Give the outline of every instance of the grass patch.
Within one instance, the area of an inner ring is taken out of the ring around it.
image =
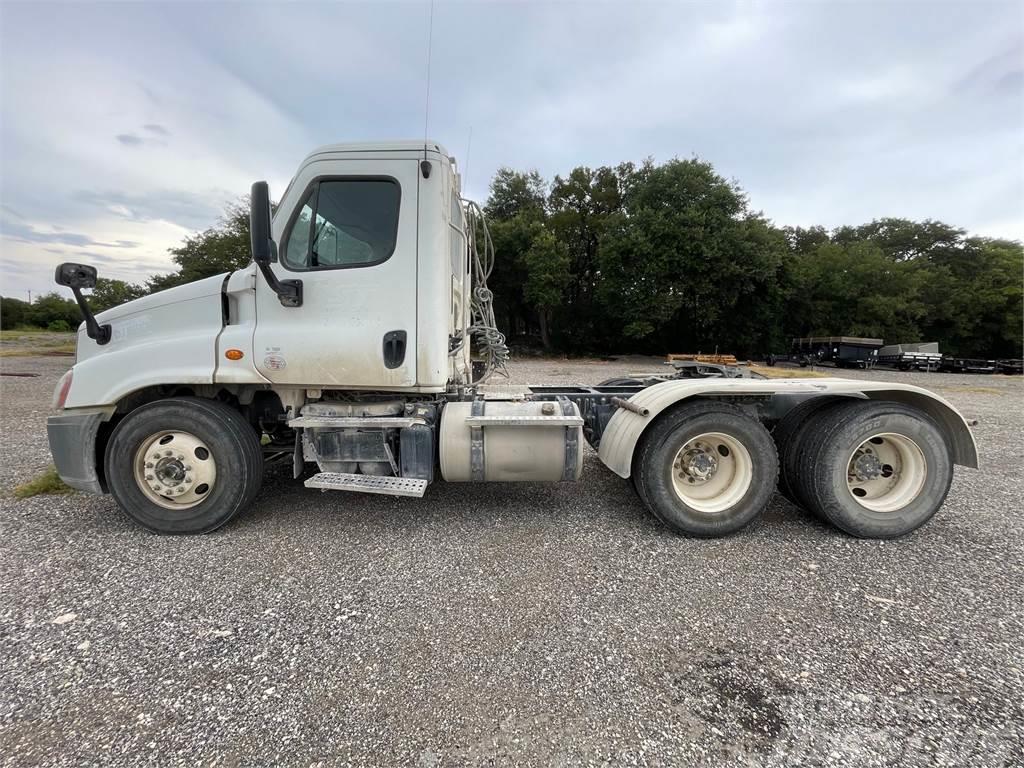
[[[800,378],[827,378],[830,374],[824,373],[806,368],[774,367],[755,365],[751,365],[747,367],[751,372],[761,375],[767,378],[777,379]]]
[[[52,333],[46,329],[31,327],[17,327],[12,329],[0,329],[0,340],[7,340],[26,335],[35,334]]]
[[[73,356],[76,350],[76,334],[72,332],[55,332],[43,329],[2,329],[0,333],[0,357],[43,356]]]
[[[19,347],[11,349],[4,349],[0,350],[0,357],[55,356],[74,356],[76,349],[75,344],[59,344],[55,345],[46,345],[31,347]]]
[[[15,497],[21,499],[29,498],[41,494],[63,494],[72,493],[73,489],[66,485],[60,478],[55,468],[51,466],[44,472],[28,482],[16,486],[13,492]]]

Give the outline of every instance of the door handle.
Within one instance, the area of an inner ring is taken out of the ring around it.
[[[403,363],[406,351],[407,334],[405,330],[388,331],[383,338],[383,356],[385,367],[389,369],[399,368]]]

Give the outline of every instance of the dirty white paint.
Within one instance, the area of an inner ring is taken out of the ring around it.
[[[99,324],[110,323],[112,330],[111,342],[101,346],[85,335],[84,327],[80,328],[78,336],[78,358],[66,404],[68,408],[113,404],[129,393],[150,385],[171,383],[194,384],[212,383],[215,364],[216,339],[222,328],[221,291],[225,275],[219,275],[147,296],[104,312],[97,316]]]

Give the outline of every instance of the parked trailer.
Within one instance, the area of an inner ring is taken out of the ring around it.
[[[878,351],[884,342],[880,339],[841,336],[839,337],[818,337],[796,338],[792,339],[791,354],[803,365],[830,362],[841,368],[858,368],[865,369],[873,367],[877,361]]]
[[[899,344],[884,346],[878,350],[878,363],[892,366],[904,371],[915,370],[934,371],[939,369],[942,359],[942,355],[939,351],[937,341],[927,343],[915,343]]]
[[[994,360],[963,358],[948,356],[943,356],[939,368],[940,371],[954,373],[989,374],[995,373],[997,369],[997,362]]]
[[[848,380],[646,377],[591,386],[531,386],[516,392],[488,387],[488,377],[503,369],[508,353],[495,321],[486,282],[494,257],[480,208],[461,199],[456,161],[437,143],[417,141],[322,147],[305,158],[272,217],[266,182],[251,188],[252,263],[245,268],[147,296],[93,316],[82,291],[96,285],[96,270],[84,264],[62,264],[56,282],[71,289],[83,312],[75,364],[58,384],[47,434],[59,474],[73,488],[111,495],[124,512],[150,530],[174,534],[211,532],[231,519],[256,497],[266,463],[289,462],[307,487],[417,497],[435,482],[575,481],[581,478],[585,439],[608,468],[632,483],[644,505],[671,529],[694,536],[720,536],[740,529],[763,511],[775,488],[852,535],[883,538],[904,534],[923,524],[940,508],[950,486],[954,464],[977,467],[978,453],[967,422],[948,402],[908,384]],[[474,355],[485,361],[483,374],[474,374]]]

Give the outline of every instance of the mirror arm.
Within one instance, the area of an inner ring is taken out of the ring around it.
[[[111,336],[111,325],[107,324],[99,325],[94,315],[88,305],[78,286],[70,286],[71,290],[78,305],[86,325],[86,333],[88,337],[96,341],[97,345],[104,345],[110,342]]]
[[[302,305],[303,301],[302,280],[279,280],[273,272],[268,263],[262,262],[256,262],[268,285],[277,295],[282,306],[289,307],[298,307]]]

